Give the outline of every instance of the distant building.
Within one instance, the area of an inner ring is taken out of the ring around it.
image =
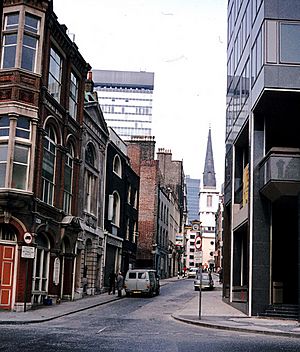
[[[194,220],[199,220],[199,199],[200,183],[200,179],[196,179],[192,178],[188,175],[185,177],[187,202],[188,219],[189,225]]]
[[[152,105],[154,85],[154,73],[150,72],[145,72],[101,70],[92,70],[95,89],[98,93],[99,102],[108,126],[113,128],[118,135],[124,140],[131,139],[131,136],[151,136],[152,118]]]
[[[128,153],[133,168],[140,176],[139,220],[139,231],[136,263],[138,267],[146,267],[155,268],[162,278],[170,276],[174,276],[182,265],[182,253],[176,247],[176,237],[181,232],[181,228],[183,221],[183,179],[182,161],[172,161],[172,153],[161,148],[157,154],[157,160],[154,160],[155,152],[155,144],[154,137],[145,137],[147,136],[133,139],[128,144]]]

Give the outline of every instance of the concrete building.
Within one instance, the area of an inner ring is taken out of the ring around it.
[[[104,287],[104,279],[103,275],[104,269],[105,245],[104,236],[104,206],[106,153],[109,136],[109,132],[97,99],[97,95],[94,93],[92,81],[88,79],[86,82],[83,127],[81,161],[80,177],[79,208],[80,223],[82,230],[78,237],[76,252],[76,262],[75,291],[74,298],[80,298],[86,294],[91,295],[102,292]]]
[[[300,123],[298,118],[300,84],[298,78],[300,74],[300,53],[298,40],[300,32],[300,1],[284,0],[265,0],[237,1],[229,0],[228,5],[228,68],[226,130],[226,152],[224,198],[224,257],[224,294],[226,300],[251,316],[264,313],[270,304],[275,309],[294,307],[297,312],[300,299],[300,255],[299,251],[300,235],[299,220],[300,162],[299,133]]]
[[[152,105],[154,85],[154,73],[141,71],[140,72],[128,71],[93,70],[93,78],[95,85],[95,89],[98,93],[98,97],[100,105],[105,117],[108,126],[113,128],[118,135],[124,140],[128,140],[133,136],[151,136],[152,122]]]
[[[214,261],[216,221],[215,219],[219,203],[219,193],[216,188],[216,181],[214,167],[214,162],[211,135],[211,129],[209,129],[207,144],[206,155],[203,175],[202,186],[200,187],[199,206],[199,218],[201,223],[202,245],[202,250],[203,254],[202,265],[203,269],[214,269],[215,265]]]

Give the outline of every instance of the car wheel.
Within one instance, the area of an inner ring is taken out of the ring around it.
[[[126,292],[126,297],[130,297],[130,292]]]

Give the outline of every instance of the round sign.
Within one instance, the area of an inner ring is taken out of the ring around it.
[[[195,248],[199,250],[201,249],[202,245],[202,240],[200,236],[197,236],[195,240]]]
[[[26,244],[30,244],[32,243],[32,239],[33,239],[31,234],[29,232],[25,232],[23,237],[24,241]]]

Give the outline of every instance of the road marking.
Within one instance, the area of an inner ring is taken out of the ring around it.
[[[107,327],[105,327],[101,329],[96,333],[100,333],[103,332],[106,328]]]

